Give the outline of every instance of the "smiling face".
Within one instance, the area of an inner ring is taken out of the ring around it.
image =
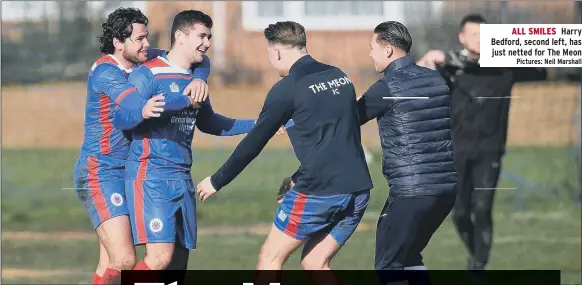
[[[182,46],[184,50],[188,52],[188,57],[194,62],[199,63],[203,61],[203,57],[206,52],[210,48],[211,44],[210,40],[212,36],[209,28],[202,24],[196,23],[190,27],[183,30],[177,30],[175,35],[176,43]]]
[[[144,24],[134,23],[132,26],[132,33],[129,38],[125,39],[123,43],[116,39],[114,41],[115,46],[121,49],[122,55],[125,59],[135,64],[144,63],[147,59],[147,50],[150,45],[148,38],[149,33],[147,28]]]
[[[145,62],[147,59],[147,50],[150,45],[148,39],[148,30],[146,25],[138,23],[133,23],[131,26],[132,32],[130,36],[126,38],[122,41],[116,38],[113,39],[113,44],[115,48],[115,54],[120,55],[126,60],[133,64],[139,64]]]

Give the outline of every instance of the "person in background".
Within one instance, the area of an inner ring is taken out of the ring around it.
[[[487,22],[484,18],[477,14],[469,14],[461,20],[458,38],[463,47],[461,51],[451,51],[431,50],[419,60],[417,64],[439,71],[446,81],[451,91],[452,132],[455,155],[455,163],[459,178],[456,202],[453,211],[453,218],[457,231],[469,252],[468,270],[483,270],[488,262],[492,243],[493,228],[492,211],[493,203],[501,168],[502,159],[505,152],[511,96],[511,90],[516,82],[544,80],[548,77],[545,69],[529,68],[481,68],[479,63],[480,53],[480,25]]]

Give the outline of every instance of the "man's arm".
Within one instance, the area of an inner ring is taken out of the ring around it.
[[[217,136],[231,136],[248,133],[252,130],[255,124],[255,120],[242,120],[229,118],[214,112],[209,97],[202,104],[199,112],[197,116],[196,125],[199,130],[205,133]]]
[[[239,144],[229,158],[218,171],[213,174],[210,179],[215,190],[219,190],[228,184],[242,172],[250,162],[256,158],[268,142],[281,126],[291,118],[294,111],[293,97],[288,93],[288,88],[282,80],[269,91],[261,112],[255,126],[243,140]]]
[[[116,128],[124,130],[131,129],[140,124],[144,119],[142,112],[143,107],[146,105],[147,101],[153,94],[156,90],[156,82],[154,77],[149,70],[150,69],[140,67],[131,73],[128,80],[132,87],[125,92],[124,96],[120,96],[116,101],[116,109],[114,113],[114,117],[113,124]]]
[[[545,68],[541,68],[521,67],[522,68],[517,67],[515,68],[510,68],[514,75],[514,82],[526,82],[539,81],[543,81],[547,79],[547,71]]]
[[[503,98],[501,104],[501,110],[502,108],[501,115],[501,121],[500,119],[501,126],[500,131],[501,129],[501,137],[502,135],[500,148],[501,150],[501,154],[505,154],[505,149],[507,138],[508,127],[509,115],[511,100],[510,98]]]
[[[211,71],[211,64],[210,60],[208,56],[204,55],[202,63],[196,63],[192,65],[190,69],[193,75],[193,79],[200,79],[207,82]],[[148,61],[156,58],[160,56],[165,56],[167,53],[167,51],[163,49],[153,48],[149,48],[147,51],[147,59]]]
[[[165,56],[167,52],[166,50],[155,48],[148,48],[147,51],[147,59],[148,61],[156,58],[160,56]]]
[[[117,66],[110,64],[99,64],[92,72],[90,86],[93,90],[95,92],[104,94],[109,97],[111,101],[116,101],[126,96],[131,92],[135,91],[134,87],[128,80],[123,73]]]
[[[360,125],[362,125],[373,119],[378,117],[382,115],[393,102],[393,100],[387,99],[383,99],[383,97],[388,97],[390,93],[388,88],[385,83],[379,80],[371,86],[359,99],[357,103],[358,112],[360,121]]]
[[[210,60],[208,56],[204,55],[203,57],[203,61],[202,62],[198,64],[192,65],[191,69],[193,73],[193,78],[196,79],[200,79],[206,82],[208,81],[209,76],[211,72],[211,64]]]

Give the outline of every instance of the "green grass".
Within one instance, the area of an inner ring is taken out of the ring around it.
[[[563,269],[563,284],[580,284],[581,250],[580,207],[573,201],[577,172],[569,152],[562,149],[526,149],[511,149],[503,163],[504,169],[536,182],[554,187],[529,188],[515,182],[502,180],[499,187],[517,187],[518,191],[500,190],[496,196],[494,244],[490,269]],[[74,191],[62,189],[72,187],[72,172],[78,152],[67,150],[2,150],[2,231],[31,231],[50,232],[70,230],[91,231],[90,222]],[[282,178],[297,170],[298,162],[291,151],[268,151],[264,152],[234,181],[209,201],[198,205],[199,227],[209,227],[223,225],[246,225],[271,222],[277,205],[273,200]],[[40,270],[61,270],[78,271],[80,275],[56,277],[46,280],[35,278],[3,279],[2,282],[17,283],[62,282],[75,283],[89,281],[98,255],[96,240],[43,241],[2,239],[2,268],[22,268]],[[236,235],[203,235],[199,237],[199,249],[191,253],[190,269],[252,269],[256,262],[256,256],[265,236],[240,234]],[[463,269],[465,265],[465,251],[448,219],[434,237],[425,252],[426,265],[432,269]],[[374,231],[363,231],[356,233],[336,258],[333,265],[339,269],[371,269],[373,264]],[[379,156],[370,168],[375,185],[364,222],[374,226],[389,189],[380,171]],[[196,151],[193,178],[198,181],[211,174],[226,160],[231,150],[223,151]],[[288,268],[297,270],[299,262],[297,253],[289,259]],[[521,209],[516,207],[516,193],[525,207]]]

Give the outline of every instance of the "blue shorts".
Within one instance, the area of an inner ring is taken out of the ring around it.
[[[84,205],[88,213],[95,230],[101,223],[118,216],[128,215],[128,210],[125,195],[125,184],[123,180],[101,181],[99,179],[92,178],[90,181],[79,179],[75,181],[75,186],[78,197]]]
[[[134,243],[136,245],[151,243],[175,243],[179,241],[185,248],[192,249],[196,249],[197,238],[196,207],[195,186],[192,180],[126,180],[126,193]]]
[[[128,210],[125,195],[125,183],[123,179],[123,169],[109,169],[100,164],[100,160],[93,156],[87,157],[80,157],[75,165],[73,176],[75,189],[78,197],[83,204],[88,213],[94,229],[107,220],[120,216],[128,215]],[[103,171],[104,167],[107,170]]]
[[[370,190],[366,190],[347,194],[329,195],[307,195],[297,192],[293,187],[284,197],[276,213],[274,220],[274,224],[278,229],[297,240],[305,240],[313,236],[322,232],[330,234],[338,244],[344,245],[355,231],[361,220],[368,205],[370,194]]]

